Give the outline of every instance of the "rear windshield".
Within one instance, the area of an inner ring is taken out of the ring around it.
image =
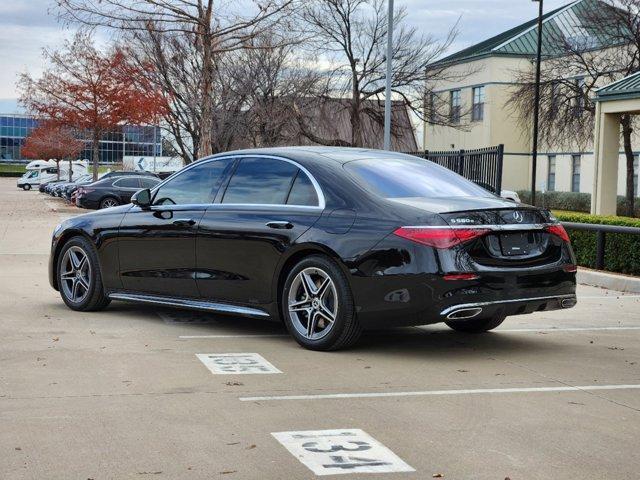
[[[492,197],[493,195],[474,183],[447,169],[428,161],[420,159],[408,159],[386,158],[382,159],[357,160],[345,164],[345,168],[373,192],[385,198],[407,198],[414,197],[431,198],[475,196],[480,197]]]

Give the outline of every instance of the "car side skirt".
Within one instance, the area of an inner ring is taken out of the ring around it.
[[[174,307],[229,314],[253,317],[270,317],[270,314],[260,309],[230,304],[204,301],[200,300],[151,295],[128,292],[113,292],[108,294],[109,299],[138,303],[142,303]]]

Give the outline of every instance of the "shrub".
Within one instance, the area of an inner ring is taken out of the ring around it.
[[[589,213],[591,204],[591,194],[587,193],[550,191],[544,192],[536,191],[536,205],[544,208]],[[622,196],[617,196],[617,215],[623,215],[626,211],[626,199]],[[523,203],[531,204],[531,198],[530,191],[517,191]],[[636,198],[634,212],[634,216],[640,217],[640,198]]]
[[[605,270],[635,275],[640,275],[640,235],[607,233],[605,247]],[[578,264],[586,267],[595,268],[596,252],[596,232],[581,231],[567,229],[576,255]],[[568,222],[627,226],[640,228],[640,219],[625,217],[601,216],[571,212],[553,212],[559,221]]]

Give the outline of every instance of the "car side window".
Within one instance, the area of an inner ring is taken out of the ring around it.
[[[133,177],[129,178],[122,178],[118,180],[116,180],[113,184],[113,186],[121,188],[140,188],[140,184],[137,178]]]
[[[295,165],[281,160],[266,158],[243,158],[240,162],[228,185],[222,200],[222,204],[261,204],[266,205],[285,204],[290,188],[298,169]]]
[[[195,166],[175,176],[160,187],[155,193],[153,203],[155,205],[207,204],[212,203],[216,193],[227,170],[234,160],[228,158],[216,160],[204,162],[200,165]]]
[[[288,196],[287,201],[287,205],[318,206],[319,204],[317,193],[310,179],[304,171],[298,170],[297,174]]]
[[[160,182],[159,180],[150,178],[140,178],[141,189],[142,188],[152,188]]]

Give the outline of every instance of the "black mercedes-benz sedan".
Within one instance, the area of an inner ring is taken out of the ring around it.
[[[291,147],[237,151],[213,156],[191,164],[153,188],[137,191],[131,203],[68,219],[54,230],[50,262],[50,282],[71,309],[83,311],[103,309],[113,299],[283,320],[292,336],[304,347],[320,350],[339,349],[355,342],[363,329],[441,323],[463,332],[483,332],[499,326],[507,316],[572,307],[575,303],[575,260],[566,231],[548,211],[502,199],[449,170],[422,159],[403,154],[375,150],[317,147]]]

